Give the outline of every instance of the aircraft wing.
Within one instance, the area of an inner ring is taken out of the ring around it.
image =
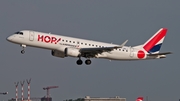
[[[103,52],[109,52],[113,50],[113,49],[122,48],[128,41],[127,39],[125,42],[118,46],[109,47],[105,47],[93,48],[80,48],[80,50],[79,50],[82,55],[92,55],[90,56],[94,57],[94,55],[98,54],[99,52],[99,54]]]
[[[146,54],[149,56],[154,56],[163,55],[172,54],[172,52],[162,52],[164,53],[160,53],[150,54]]]

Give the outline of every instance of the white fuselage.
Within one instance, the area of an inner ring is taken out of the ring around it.
[[[14,35],[8,37],[8,40],[14,43],[18,44],[25,45],[33,47],[42,48],[52,50],[64,51],[62,50],[66,47],[83,48],[91,48],[108,47],[117,46],[116,44],[112,44],[101,42],[88,40],[77,38],[69,37],[60,35],[50,34],[45,33],[41,32],[25,30],[21,32],[23,32],[23,35],[18,34],[14,34]],[[95,59],[96,58],[102,58],[114,60],[135,60],[139,59],[137,55],[138,55],[138,51],[141,49],[131,47],[123,46],[122,48],[118,48],[113,50],[109,52],[104,52],[100,54],[96,55]],[[144,56],[144,57],[140,59],[145,59],[148,57]]]

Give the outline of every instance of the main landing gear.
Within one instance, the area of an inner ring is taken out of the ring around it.
[[[92,60],[89,59],[85,60],[85,64],[88,65],[92,64],[91,63],[91,61]]]
[[[76,63],[79,65],[82,65],[83,61],[80,59],[78,59]]]
[[[21,50],[21,54],[24,54],[25,53],[25,49],[26,45],[22,45],[20,46],[24,49]]]
[[[79,56],[79,59],[76,61],[77,65],[82,65],[83,63],[83,62]],[[89,59],[85,60],[85,64],[88,65],[92,64],[91,63],[91,61],[92,60]]]

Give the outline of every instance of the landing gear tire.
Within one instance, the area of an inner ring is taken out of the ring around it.
[[[23,44],[19,45],[24,49],[21,50],[21,54],[24,54],[25,53],[25,49],[26,45]]]
[[[90,65],[91,64],[91,60],[86,60],[85,63],[86,65]]]
[[[79,65],[82,65],[83,61],[79,59],[79,61],[78,59],[76,63]]]
[[[21,54],[24,54],[25,52],[25,50],[23,50],[22,49]]]

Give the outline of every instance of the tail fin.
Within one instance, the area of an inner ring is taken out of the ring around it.
[[[143,101],[143,97],[139,97],[135,100],[138,101]]]
[[[144,49],[146,52],[151,53],[159,53],[160,49],[165,38],[167,32],[167,28],[160,28],[162,29],[158,29],[160,30],[158,31],[147,41],[142,45],[137,46],[135,47],[140,47]]]

